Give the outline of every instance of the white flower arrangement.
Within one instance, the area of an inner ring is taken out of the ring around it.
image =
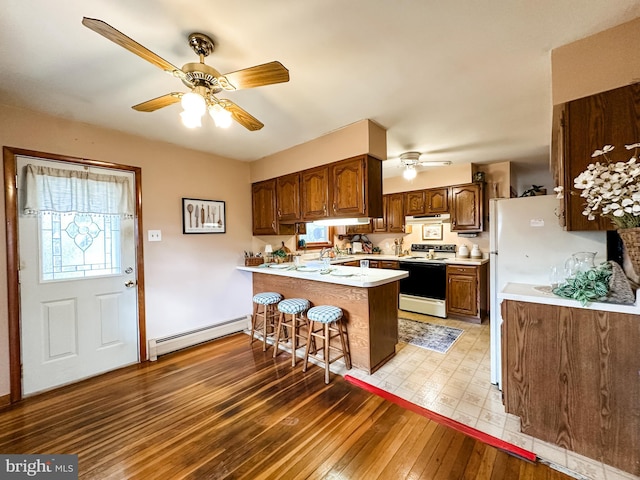
[[[607,155],[615,148],[611,145],[606,145],[600,150],[593,151],[592,158],[603,156],[606,162],[598,162],[589,164],[586,170],[579,174],[574,180],[574,187],[582,191],[580,196],[586,199],[585,209],[582,213],[590,220],[594,220],[597,214],[608,218],[619,228],[640,227],[640,166],[637,162],[637,153],[640,143],[625,145],[627,150],[634,150],[632,157],[626,162],[612,162]]]

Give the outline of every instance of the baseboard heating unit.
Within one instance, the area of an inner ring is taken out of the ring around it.
[[[237,318],[213,325],[165,337],[148,340],[149,352],[149,360],[156,361],[158,356],[196,345],[208,341],[227,335],[243,331],[250,325],[251,315]]]

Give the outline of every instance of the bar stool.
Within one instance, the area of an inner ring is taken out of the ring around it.
[[[306,339],[306,336],[301,334],[300,327],[309,325],[303,314],[309,309],[310,303],[307,299],[299,298],[284,299],[279,303],[277,308],[280,313],[275,335],[273,358],[277,356],[280,344],[286,345],[290,337],[292,360],[292,366],[295,367],[296,361],[296,349],[301,345],[297,339]],[[281,338],[281,332],[284,332],[284,339]],[[287,328],[289,333],[287,335]]]
[[[303,369],[306,373],[309,356],[317,360],[324,363],[325,371],[325,383],[329,384],[329,368],[330,364],[341,358],[345,359],[346,368],[351,369],[350,351],[349,350],[346,329],[342,321],[343,315],[342,309],[334,306],[322,305],[324,306],[315,306],[308,310],[307,315],[309,322],[309,329],[307,339]],[[310,348],[312,341],[316,338],[323,340],[323,353],[321,357],[318,353],[318,349],[314,347],[314,352],[310,356]],[[341,347],[331,346],[331,339],[339,336]],[[331,349],[342,352],[331,360],[330,353]]]
[[[253,312],[251,324],[251,345],[255,339],[253,333],[261,327],[263,339],[263,351],[266,351],[267,345],[267,340],[268,336],[273,336],[276,323],[277,313],[275,307],[284,297],[276,292],[262,292],[253,296]],[[257,322],[260,317],[262,322]],[[263,308],[260,310],[260,305]],[[267,331],[271,329],[270,333]]]

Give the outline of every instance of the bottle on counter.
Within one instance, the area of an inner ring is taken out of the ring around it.
[[[464,245],[459,246],[457,256],[460,258],[469,258],[470,253],[468,248],[467,246],[463,244]]]
[[[482,257],[482,253],[480,250],[478,245],[477,244],[473,244],[472,247],[472,249],[470,253],[470,257],[473,259],[481,259]]]

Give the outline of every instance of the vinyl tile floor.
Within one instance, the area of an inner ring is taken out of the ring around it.
[[[418,405],[532,452],[544,461],[562,469],[568,469],[567,473],[581,479],[606,480],[640,480],[640,478],[557,446],[521,433],[519,417],[505,413],[500,390],[490,382],[490,335],[489,324],[478,325],[451,319],[443,319],[401,311],[399,317],[459,328],[465,330],[446,354],[442,354],[404,343],[398,345],[396,356],[372,375],[357,369],[346,370],[341,362],[334,363],[335,373],[343,375],[348,374],[359,379]]]

